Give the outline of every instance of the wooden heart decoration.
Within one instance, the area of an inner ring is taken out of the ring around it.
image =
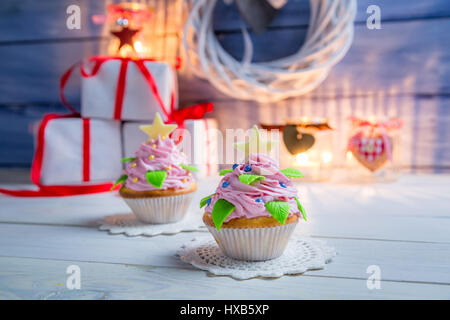
[[[241,16],[244,20],[251,28],[254,32],[258,34],[263,32],[272,21],[279,10],[275,8],[267,1],[265,0],[256,1],[252,0],[240,0],[234,2]]]
[[[293,155],[306,151],[312,147],[315,143],[315,139],[312,134],[299,132],[296,125],[286,125],[283,130],[283,140],[285,145],[289,152]]]
[[[389,159],[388,155],[387,148],[385,141],[381,135],[370,137],[366,137],[357,135],[352,138],[353,142],[352,144],[353,146],[350,150],[359,163],[368,169],[373,172],[377,170],[385,164]],[[391,141],[390,145],[392,146],[392,141]],[[392,153],[392,147],[391,148]]]

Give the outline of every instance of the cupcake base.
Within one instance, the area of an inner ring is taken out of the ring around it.
[[[193,197],[196,186],[194,183],[193,186],[187,190],[177,190],[173,191],[169,190],[158,190],[158,196],[153,194],[139,197],[137,193],[130,193],[129,189],[122,190],[123,188],[120,191],[121,196],[139,220],[146,223],[156,224],[173,223],[182,220],[186,214]]]
[[[291,236],[297,225],[298,221],[297,217],[291,219],[284,225],[278,224],[278,226],[237,228],[223,227],[218,231],[215,226],[211,225],[206,217],[209,213],[205,213],[204,220],[210,232],[223,252],[228,256],[238,260],[257,261],[261,261],[273,259],[281,256],[284,251]]]

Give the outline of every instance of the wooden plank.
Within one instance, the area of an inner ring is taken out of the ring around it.
[[[437,20],[415,21],[396,23],[385,23],[382,30],[369,30],[364,26],[357,26],[354,44],[344,59],[333,69],[325,82],[308,96],[315,97],[328,97],[376,94],[396,95],[422,93],[431,94],[448,93],[450,86],[447,82],[450,77],[450,68],[449,57],[441,53],[450,47],[450,39],[444,31],[450,29],[450,18]],[[4,79],[0,88],[0,103],[27,102],[34,101],[59,102],[58,90],[59,78],[69,66],[83,57],[99,53],[99,43],[85,41],[77,43],[39,44],[27,46],[19,45],[3,47],[0,53],[0,77]],[[276,47],[280,50],[257,50],[256,60],[270,60],[270,54],[282,55],[290,52],[302,43],[291,40],[300,37],[304,30],[273,30],[259,41],[269,48]],[[180,78],[181,101],[214,100],[227,98],[210,85],[185,73]],[[238,55],[242,48],[240,35],[228,34],[223,37],[223,43],[232,54]],[[75,82],[67,87],[68,98],[79,100],[79,87]]]
[[[0,215],[0,222],[17,223],[28,223],[95,227],[101,219],[108,215],[127,213],[131,213],[130,209],[116,192],[112,193],[107,192],[97,194],[56,198],[47,197],[37,198],[18,198],[0,195],[0,206],[2,209]],[[218,185],[218,178],[213,178],[199,182],[197,191],[191,205],[190,210],[201,215],[198,204],[201,198],[206,194],[210,194],[212,187]],[[10,188],[34,188],[29,185],[9,185]]]
[[[129,208],[118,194],[117,192],[111,193],[107,192],[97,194],[56,198],[20,198],[0,196],[0,203],[3,207],[0,216],[0,221],[10,223],[22,223],[77,226],[90,227],[96,227],[99,221],[106,216],[110,215],[126,213],[132,213]],[[198,205],[201,198],[206,194],[210,194],[211,184],[206,181],[199,182],[197,192],[189,210],[201,215]],[[12,189],[34,188],[29,185],[12,185],[7,185]],[[214,185],[217,185],[218,181],[214,180]]]
[[[446,17],[450,16],[450,9],[446,0],[417,1],[403,0],[398,0],[394,1],[388,0],[358,0],[357,7],[357,14],[355,22],[359,24],[364,24],[369,15],[366,12],[369,5],[378,5],[380,8],[382,21],[410,20],[415,19],[420,19],[432,17]],[[283,8],[279,12],[269,27],[270,28],[283,28],[297,26],[304,26],[308,24],[310,8],[309,1],[299,0],[289,0]],[[220,31],[235,31],[239,30],[241,19],[239,14],[234,5],[227,5],[222,1],[218,1],[214,10],[214,25],[216,30]]]
[[[94,24],[91,19],[92,15],[105,13],[106,4],[108,1],[101,1],[79,0],[75,2],[68,0],[59,1],[45,0],[38,1],[13,0],[0,2],[0,29],[10,31],[0,33],[0,45],[6,45],[12,42],[24,42],[40,40],[57,39],[74,39],[90,37],[98,37],[102,35],[102,30],[103,26]],[[81,29],[68,29],[66,25],[66,21],[69,15],[65,12],[70,5],[78,5],[81,10],[80,21],[81,19]]]
[[[310,96],[329,97],[383,93],[392,95],[422,93],[444,93],[449,91],[450,84],[446,83],[450,76],[449,57],[438,52],[445,52],[445,48],[450,47],[450,41],[444,30],[450,29],[450,19],[437,20],[415,21],[400,23],[386,23],[382,30],[368,30],[363,26],[357,26],[354,44],[345,58],[333,69],[328,78],[320,87],[310,94]],[[40,101],[59,102],[58,90],[59,78],[70,65],[82,58],[99,52],[99,44],[90,42],[73,43],[43,44],[28,46],[9,46],[1,49],[0,76],[4,80],[0,89],[1,97],[0,103]],[[181,101],[206,100],[217,100],[225,97],[210,86],[186,73],[180,77]],[[269,47],[279,47],[278,56],[292,51],[292,48],[298,47],[300,43],[284,43],[284,39],[291,40],[305,31],[301,30],[278,30],[269,32],[263,43]],[[237,54],[243,47],[238,35],[224,35],[223,41],[232,54]],[[75,83],[67,87],[68,98],[79,99],[79,88]],[[274,50],[257,50],[257,61],[271,58],[265,52],[274,52]],[[25,84],[28,90],[22,89]]]
[[[34,152],[34,133],[37,132],[37,124],[45,113],[50,113],[54,112],[61,113],[68,113],[63,107],[56,105],[52,106],[48,105],[43,106],[29,105],[24,106],[6,106],[0,107],[0,149],[9,151],[0,153],[0,166],[12,166],[17,167],[30,166]],[[6,184],[6,179],[1,181]]]
[[[259,35],[255,34],[250,34],[253,46],[253,61],[256,62],[269,61],[282,58],[296,53],[301,47],[306,36],[307,28],[293,28],[291,29],[272,29]],[[244,52],[244,43],[242,34],[238,33],[219,33],[217,36],[223,48],[238,60],[242,59]]]
[[[107,36],[106,29],[101,25],[95,25],[92,21],[92,15],[104,13],[108,1],[98,1],[80,0],[75,3],[69,0],[61,0],[56,3],[50,0],[44,0],[37,2],[22,0],[4,1],[0,4],[0,30],[14,30],[14,32],[3,32],[0,36],[0,44],[8,44],[12,42],[45,41],[52,39],[74,39]],[[368,0],[359,0],[356,22],[364,24],[367,17],[366,8],[374,3],[380,7],[383,21],[407,20],[450,16],[450,9],[446,0],[413,1],[403,0],[392,1],[388,0],[379,0],[375,2]],[[309,1],[301,0],[290,0],[273,21],[269,28],[281,28],[307,26],[309,19]],[[216,30],[222,32],[238,31],[241,19],[234,5],[228,6],[222,1],[217,1],[213,19]],[[68,16],[66,12],[67,6],[77,4],[81,9],[81,30],[69,30],[66,26],[66,20]]]
[[[428,207],[424,203],[420,206],[414,205],[411,198],[386,201],[386,207],[381,210],[375,204],[383,200],[373,200],[371,207],[360,203],[353,204],[351,196],[343,196],[341,200],[330,206],[330,202],[321,203],[321,198],[304,190],[300,194],[307,207],[309,219],[307,223],[302,223],[299,229],[303,235],[322,237],[330,237],[356,239],[364,239],[450,243],[450,237],[447,231],[450,227],[450,223],[445,215],[448,210],[447,202],[442,196],[434,199],[429,195],[427,203],[442,203],[442,210],[434,206]],[[0,217],[0,221],[6,223],[14,223],[72,226],[95,227],[104,216],[131,212],[120,199],[114,200],[104,197],[87,197],[84,203],[75,199],[68,201],[61,199],[45,201],[33,201],[26,199],[20,199],[26,204],[20,207],[17,202],[1,201],[3,213]],[[364,188],[361,193],[369,194],[375,191],[370,188]],[[70,210],[68,205],[74,205],[79,211]],[[337,199],[339,195],[333,195],[333,200]],[[91,201],[93,205],[89,206],[87,201]],[[402,206],[409,202],[410,206]],[[326,194],[327,199],[330,194]],[[56,200],[59,205],[55,205]],[[103,210],[101,205],[103,200]],[[67,205],[63,209],[62,205]]]
[[[449,216],[450,200],[447,193],[449,186],[448,175],[431,175],[402,175],[398,181],[390,183],[366,184],[319,184],[312,182],[298,183],[296,186],[300,195],[310,211],[315,217],[333,215],[348,215],[354,217],[363,212],[369,216],[373,214],[380,217],[439,218],[444,219]],[[79,226],[94,226],[90,223],[86,224],[86,219],[98,220],[106,215],[131,212],[118,194],[106,192],[97,194],[55,198],[48,197],[22,198],[0,196],[0,205],[3,210],[0,215],[0,222],[23,223],[61,224]],[[198,189],[195,194],[190,209],[199,212],[198,203],[205,194],[210,194],[217,186],[221,177],[212,177],[198,181]],[[12,188],[33,188],[29,185],[8,185]],[[379,203],[383,204],[384,211],[378,212],[377,207]],[[431,214],[423,208],[433,209]],[[320,201],[323,197],[327,197],[327,202]],[[440,203],[440,207],[434,207],[436,202]],[[421,205],[417,206],[416,201],[420,201]],[[4,183],[1,187],[9,187]],[[327,209],[329,203],[334,204]]]
[[[30,169],[28,168],[1,168],[0,171],[0,181],[4,184],[29,184],[30,182]]]
[[[83,58],[98,54],[102,42],[94,41],[81,41],[83,42],[60,43],[31,45],[19,45],[3,47],[0,53],[0,78],[2,78],[2,84],[0,91],[2,96],[0,104],[7,104],[24,103],[29,104],[38,103],[45,106],[45,103],[56,104],[60,102],[59,93],[59,86],[60,78],[68,68]],[[80,78],[79,73],[75,72],[67,84],[67,88],[65,91],[68,101],[76,105],[80,102]]]
[[[185,243],[196,237],[210,237],[209,233],[181,233],[174,236],[159,236],[150,238],[142,237],[127,237],[120,235],[112,236],[94,229],[71,227],[0,224],[0,256],[7,257],[37,258],[41,259],[72,260],[87,262],[101,262],[161,267],[192,268],[175,256],[176,251]],[[380,267],[383,279],[394,281],[408,281],[450,284],[450,276],[448,272],[450,265],[450,243],[418,243],[394,241],[382,241],[351,239],[336,239],[326,238],[326,243],[337,249],[338,255],[325,269],[310,274],[317,276],[356,278],[366,278],[366,270],[369,265],[376,265]]]
[[[428,299],[449,299],[449,287],[445,285],[437,285],[417,283],[382,281],[380,290],[368,290],[365,279],[345,279],[322,277],[297,276],[283,277],[275,280],[255,279],[244,281],[236,281],[227,277],[207,277],[203,271],[188,269],[156,268],[66,261],[7,258],[0,258],[0,298],[5,299],[194,299]],[[66,285],[67,278],[66,269],[70,264],[79,265],[81,272],[81,290],[67,290]]]
[[[449,188],[448,175],[437,176],[426,175],[422,176],[405,176],[395,183],[389,184],[356,185],[303,183],[298,186],[300,196],[308,213],[309,219],[307,223],[302,223],[299,229],[302,234],[323,237],[375,239],[450,243],[450,235],[447,231],[450,227],[449,213],[450,201],[447,192]],[[62,198],[33,198],[23,199],[8,197],[0,197],[0,205],[2,209],[0,216],[0,222],[55,225],[84,226],[93,227],[106,215],[131,212],[116,194],[104,193],[103,194]],[[191,208],[195,214],[202,215],[197,205],[200,198],[211,193],[218,184],[215,178],[200,183]]]

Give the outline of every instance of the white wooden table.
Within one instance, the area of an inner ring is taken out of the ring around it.
[[[174,254],[179,247],[200,233],[183,233],[171,236],[141,237],[129,237],[122,235],[111,235],[98,229],[98,222],[103,216],[130,211],[117,195],[105,194],[60,198],[22,198],[0,197],[0,299],[72,299],[85,298],[100,299],[143,298],[154,299],[310,299],[356,298],[363,299],[420,298],[450,298],[450,175],[425,175],[421,176],[404,176],[397,182],[390,184],[360,185],[303,184],[298,187],[309,216],[309,222],[300,224],[297,232],[322,239],[336,248],[338,255],[325,269],[277,279],[255,279],[239,281],[226,277],[211,276],[179,260]],[[79,265],[81,272],[81,290],[66,289],[66,270],[69,265]],[[367,286],[367,268],[372,265],[380,266],[381,274],[381,288],[369,290]],[[197,199],[212,192],[217,180],[201,182]]]

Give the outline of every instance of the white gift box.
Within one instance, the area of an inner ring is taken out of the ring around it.
[[[67,118],[60,118],[49,121],[44,132],[44,139],[41,178],[40,183],[44,185],[66,185],[113,181],[121,174],[122,168],[121,160],[122,156],[120,122],[95,119]]]
[[[218,128],[216,119],[201,119],[197,120],[185,120],[185,130],[182,141],[180,146],[181,150],[185,152],[188,164],[193,165],[200,170],[194,174],[198,178],[203,178],[209,176],[213,176],[218,174],[219,151],[218,146]],[[149,137],[139,129],[139,126],[148,123],[136,122],[125,122],[122,128],[124,151],[124,157],[134,157],[141,143],[145,142]]]
[[[155,113],[170,114],[171,108],[177,109],[177,81],[175,73],[169,64],[162,62],[113,58],[108,58],[104,60],[97,60],[94,56],[93,61],[81,65],[81,115],[84,117],[123,120],[132,120],[139,121],[152,120]],[[147,77],[154,83],[154,88],[149,84]],[[140,70],[139,65],[143,66],[148,72]]]

